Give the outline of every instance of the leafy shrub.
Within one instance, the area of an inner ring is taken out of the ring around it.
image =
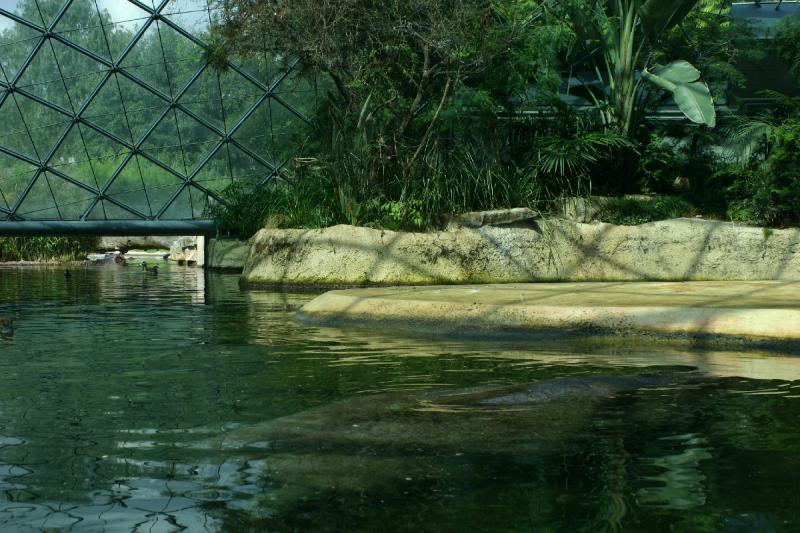
[[[424,208],[422,200],[418,199],[411,199],[409,200],[389,201],[380,206],[381,213],[380,226],[387,229],[394,230],[422,230],[426,228],[426,218],[422,210]]]
[[[775,37],[776,48],[781,57],[788,61],[792,70],[795,75],[800,74],[800,17],[796,16],[790,16],[783,19],[778,25]]]
[[[259,185],[251,183],[234,183],[220,193],[225,204],[209,205],[208,213],[216,222],[221,232],[242,239],[248,239],[260,229],[267,225],[289,227],[311,228],[327,226],[339,222],[334,203],[335,197],[327,194],[322,184],[312,184],[308,178],[294,181],[275,181],[266,185]]]
[[[774,147],[769,157],[765,168],[752,183],[753,207],[758,218],[769,225],[785,225],[800,222],[800,120],[787,120],[773,131]]]
[[[651,199],[623,198],[617,198],[609,201],[597,215],[601,221],[619,225],[637,225],[659,220],[674,218],[688,215],[692,213],[692,206],[680,197],[670,196],[664,196]]]

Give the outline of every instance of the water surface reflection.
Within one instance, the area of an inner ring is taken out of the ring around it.
[[[132,268],[78,268],[66,279],[61,269],[0,269],[0,315],[15,319],[14,335],[0,340],[0,530],[174,531],[331,530],[411,529],[426,530],[608,530],[788,531],[800,528],[796,482],[800,469],[800,359],[775,355],[684,351],[634,345],[602,346],[548,342],[462,342],[456,339],[406,338],[378,331],[310,327],[293,321],[293,311],[315,295],[239,292],[236,277],[180,268],[166,269],[155,278]],[[646,373],[672,376],[670,384],[589,395],[564,395],[518,409],[444,409],[440,395],[461,387],[501,387],[533,381]]]

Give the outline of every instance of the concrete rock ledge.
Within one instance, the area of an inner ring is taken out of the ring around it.
[[[409,329],[414,331],[449,335],[488,336],[511,334],[528,334],[624,336],[640,334],[680,340],[726,341],[771,344],[795,351],[800,344],[800,282],[696,282],[523,284],[352,289],[327,292],[305,305],[298,314],[301,319],[327,325],[366,325],[373,329]]]
[[[678,219],[633,226],[617,226],[603,223],[587,224],[559,219],[524,220],[524,226],[502,226],[462,227],[449,231],[426,233],[405,233],[342,225],[318,230],[287,229],[263,229],[253,237],[241,280],[248,285],[337,286],[494,283],[554,281],[800,280],[800,231],[796,229],[771,230],[703,219]]]

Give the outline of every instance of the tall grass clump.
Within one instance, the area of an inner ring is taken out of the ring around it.
[[[86,259],[88,253],[95,251],[99,244],[100,237],[0,237],[0,262],[27,261],[49,261],[66,262]]]

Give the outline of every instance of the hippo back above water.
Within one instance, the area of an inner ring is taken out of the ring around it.
[[[560,378],[525,384],[479,391],[472,390],[445,396],[439,399],[450,403],[479,406],[516,406],[579,398],[607,398],[622,392],[637,390],[643,388],[664,386],[674,381],[674,376],[660,375],[636,375],[634,376],[595,376]]]

